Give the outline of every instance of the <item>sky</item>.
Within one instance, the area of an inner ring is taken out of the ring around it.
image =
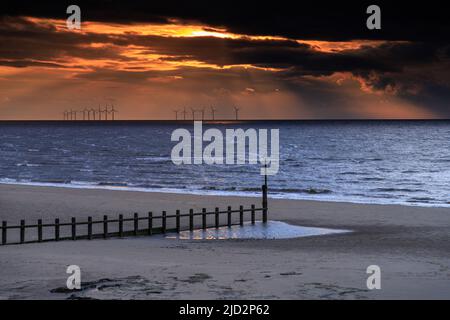
[[[0,9],[0,120],[63,119],[63,111],[112,106],[118,111],[116,119],[173,119],[186,108],[187,118],[192,118],[192,110],[204,110],[205,119],[211,118],[211,107],[215,109],[216,119],[233,119],[236,105],[241,119],[450,119],[450,25],[443,1],[429,1],[419,4],[403,1],[377,2],[381,9],[381,30],[369,30],[366,26],[366,9],[372,2],[347,3],[316,1],[312,4],[293,6],[282,2],[229,2],[83,1],[2,1]],[[72,3],[81,7],[81,30],[69,30],[66,25],[66,9]]]

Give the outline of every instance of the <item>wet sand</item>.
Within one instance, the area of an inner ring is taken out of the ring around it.
[[[0,299],[26,298],[30,299],[105,298],[132,299],[399,299],[450,299],[450,209],[389,205],[375,205],[310,201],[269,199],[269,219],[301,226],[353,230],[349,233],[278,240],[187,240],[167,239],[162,236],[126,238],[122,239],[69,241],[7,246],[0,246]],[[7,220],[9,224],[17,224],[22,218],[32,222],[39,218],[68,220],[73,216],[81,219],[90,216],[98,218],[106,214],[111,215],[168,211],[220,207],[259,204],[259,198],[188,195],[123,191],[73,189],[65,188],[0,185],[0,220]],[[84,290],[69,293],[65,288],[67,276],[66,267],[72,264],[80,265]],[[368,290],[366,284],[366,267],[375,264],[381,267],[381,290]]]

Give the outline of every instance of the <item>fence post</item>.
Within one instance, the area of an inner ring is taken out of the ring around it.
[[[25,220],[21,220],[20,225],[20,243],[24,243],[25,241]]]
[[[228,206],[227,215],[227,221],[228,227],[231,227],[231,206]]]
[[[103,217],[103,238],[105,238],[105,240],[108,236],[108,217],[109,216],[105,215]]]
[[[148,212],[148,235],[152,235],[153,223],[153,216],[152,212]]]
[[[215,227],[218,228],[219,228],[219,209],[217,206],[215,209]]]
[[[202,228],[205,230],[207,228],[206,219],[206,208],[202,208]]]
[[[2,245],[5,245],[7,241],[7,223],[6,221],[2,221]]]
[[[121,214],[119,214],[119,237],[123,237],[123,215]]]
[[[253,203],[251,206],[251,223],[254,224],[255,224],[255,206]]]
[[[134,213],[134,235],[136,236],[138,232],[138,213]]]
[[[178,234],[180,231],[180,210],[176,210],[176,230]]]
[[[189,230],[192,231],[193,231],[194,228],[193,223],[193,209],[190,209],[189,212]]]
[[[42,219],[38,219],[38,242],[42,242]]]
[[[166,211],[163,211],[162,214],[162,233],[166,233]]]
[[[71,220],[72,234],[72,240],[76,240],[76,218],[74,217],[73,216]]]
[[[267,199],[267,185],[263,185],[262,188],[262,198],[263,214],[263,218],[262,216],[263,223],[266,223],[267,221],[268,206]]]
[[[92,217],[88,217],[88,240],[92,240]]]
[[[240,226],[243,226],[244,219],[243,214],[244,216],[243,207],[241,204],[239,211],[240,209],[239,213],[240,217]]]
[[[60,223],[58,218],[56,218],[55,221],[55,241],[59,241],[60,235],[60,228],[59,230],[60,226],[59,223]]]

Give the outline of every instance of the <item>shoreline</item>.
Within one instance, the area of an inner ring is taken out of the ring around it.
[[[160,235],[90,240],[64,241],[5,246],[0,246],[0,299],[58,299],[81,298],[116,299],[450,299],[450,221],[448,208],[429,208],[395,205],[378,205],[279,199],[270,199],[268,219],[298,226],[348,230],[353,232],[286,239],[183,240],[166,238]],[[88,217],[116,216],[121,213],[126,214],[182,210],[232,206],[258,204],[260,199],[244,197],[201,196],[182,194],[132,192],[10,185],[0,185],[0,219],[14,224],[23,219],[27,221],[48,220],[55,218],[68,222],[72,216],[84,220]],[[91,287],[75,293],[64,290],[67,278],[66,267],[73,264],[79,265],[82,271],[82,282],[91,282]],[[368,290],[366,286],[367,275],[366,268],[371,265],[379,265],[382,273],[382,290]]]
[[[256,191],[233,191],[184,189],[168,188],[148,188],[128,186],[101,185],[87,182],[73,183],[20,182],[14,181],[10,182],[6,181],[0,181],[0,185],[12,185],[54,188],[79,189],[84,190],[98,190],[121,191],[131,192],[154,193],[158,193],[178,195],[212,196],[231,197],[254,198],[261,197],[261,193]],[[450,208],[450,203],[446,204],[424,203],[417,202],[393,201],[390,202],[378,200],[369,201],[366,199],[356,199],[332,198],[324,194],[322,199],[320,194],[309,195],[302,195],[297,193],[295,197],[293,196],[270,193],[270,186],[268,199],[310,201],[339,203],[377,205],[397,205],[409,207],[434,208]]]

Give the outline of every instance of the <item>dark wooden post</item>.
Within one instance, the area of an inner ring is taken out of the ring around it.
[[[2,221],[2,245],[5,245],[7,242],[7,221]]]
[[[231,206],[228,206],[227,213],[227,221],[228,227],[231,227]]]
[[[38,242],[42,242],[42,219],[38,219]]]
[[[207,228],[206,217],[206,208],[202,208],[202,228],[205,230]]]
[[[119,237],[123,237],[123,215],[121,214],[119,214]]]
[[[21,220],[20,225],[20,243],[24,243],[25,241],[25,220]]]
[[[148,212],[148,235],[152,235],[153,225],[153,216],[152,212]]]
[[[262,188],[262,199],[263,215],[262,219],[263,223],[266,223],[267,221],[268,208],[267,193],[267,185],[263,185]]]
[[[162,233],[166,233],[166,211],[163,211],[162,214]]]
[[[215,209],[215,227],[218,228],[219,228],[219,209],[217,206]]]
[[[180,231],[180,210],[176,210],[176,230],[178,234]]]
[[[243,206],[241,204],[239,211],[240,209],[239,213],[240,221],[240,226],[243,226],[244,218]]]
[[[76,240],[76,218],[74,217],[73,216],[71,220],[72,234],[72,240]]]
[[[88,240],[92,240],[92,217],[88,217]]]
[[[134,235],[136,236],[138,232],[138,213],[134,213]]]
[[[189,230],[192,231],[193,231],[194,227],[193,220],[194,216],[193,215],[193,209],[190,209],[189,212]]]
[[[105,215],[103,217],[103,238],[105,238],[105,240],[108,236],[108,217],[109,216]]]
[[[255,224],[255,206],[253,203],[251,206],[251,223],[254,224]]]
[[[55,241],[59,241],[60,237],[60,223],[58,218],[56,218],[55,221]]]

